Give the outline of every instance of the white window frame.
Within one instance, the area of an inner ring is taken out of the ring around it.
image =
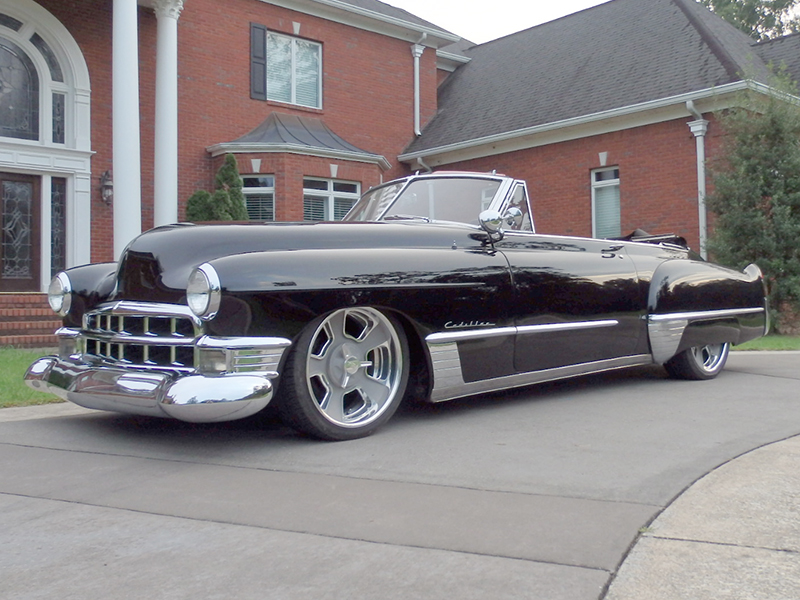
[[[314,177],[304,177],[303,180],[304,213],[305,213],[305,201],[309,196],[325,199],[324,212],[324,221],[330,221],[334,220],[335,212],[335,201],[337,198],[344,199],[353,199],[353,204],[360,198],[361,192],[361,186],[360,182]],[[335,190],[335,184],[341,184],[350,186],[354,185],[356,188],[356,192],[345,192]],[[312,181],[326,184],[326,190],[311,188],[306,188],[306,181]]]
[[[248,211],[248,219],[256,221],[275,221],[276,208],[275,205],[275,179],[274,175],[268,174],[242,174],[243,184],[245,179],[256,179],[271,178],[272,182],[272,186],[255,186],[251,187],[243,186],[242,191],[244,196],[246,208],[248,207],[248,197],[270,195],[272,199],[272,219],[254,219],[249,216],[249,208]]]
[[[615,237],[621,235],[621,198],[619,168],[618,166],[596,169],[591,171],[591,191],[592,213],[592,235],[597,238],[604,237]],[[598,221],[599,213],[597,201],[597,191],[613,187],[617,188],[617,193],[618,211],[616,217],[617,223],[619,226],[619,231],[609,233],[598,231]],[[616,172],[616,177],[599,181],[596,179],[599,173]]]
[[[318,109],[322,109],[322,85],[323,63],[323,48],[321,43],[305,39],[287,35],[268,30],[266,31],[266,43],[268,49],[270,37],[279,38],[290,41],[291,47],[290,100],[272,97],[269,83],[270,71],[270,59],[268,50],[266,53],[266,62],[267,76],[266,95],[268,101],[272,101],[286,103]],[[297,46],[300,42],[318,47],[318,71],[316,75],[317,81],[317,102],[315,105],[302,103],[298,101],[297,94],[297,84],[298,78],[297,67]]]

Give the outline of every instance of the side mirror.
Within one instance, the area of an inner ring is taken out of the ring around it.
[[[499,235],[502,237],[503,233],[503,216],[498,211],[492,210],[485,210],[480,213],[479,220],[481,226],[483,230],[490,234],[490,236]]]

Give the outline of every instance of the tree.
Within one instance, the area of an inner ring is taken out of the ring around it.
[[[238,171],[236,160],[234,154],[227,154],[223,163],[215,177],[216,189],[213,195],[205,190],[200,190],[194,193],[187,201],[186,214],[187,220],[195,222],[204,221],[247,220],[248,216],[242,190],[243,183]]]
[[[800,4],[800,0],[697,0],[702,4],[733,25],[756,40],[761,41],[785,35],[789,33],[800,31],[800,19],[794,13],[795,7]]]
[[[714,191],[707,197],[707,205],[716,215],[713,232],[709,240],[709,249],[716,261],[740,269],[753,261],[760,266],[768,283],[771,308],[776,309],[776,329],[782,333],[800,333],[800,107],[795,86],[782,74],[771,87],[771,94],[745,94],[738,106],[718,116],[725,135],[723,150],[719,160],[711,164]]]

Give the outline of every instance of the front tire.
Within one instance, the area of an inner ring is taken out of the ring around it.
[[[409,370],[408,345],[402,326],[392,317],[370,306],[337,310],[315,320],[305,328],[294,345],[284,370],[279,410],[283,419],[298,430],[321,439],[335,441],[354,439],[370,435],[392,417],[405,392]]]
[[[730,347],[730,343],[723,343],[689,348],[669,360],[664,366],[669,374],[673,378],[689,380],[707,380],[716,377],[723,369],[728,356]]]

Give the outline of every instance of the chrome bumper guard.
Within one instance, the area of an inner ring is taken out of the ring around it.
[[[274,394],[272,379],[279,377],[277,369],[282,355],[292,342],[283,338],[216,338],[202,335],[194,344],[197,355],[202,356],[208,351],[219,359],[199,361],[208,363],[217,371],[203,372],[191,369],[150,368],[146,365],[132,365],[99,360],[75,351],[81,332],[70,329],[62,329],[57,332],[59,339],[59,356],[46,356],[35,361],[26,371],[25,380],[32,389],[51,393],[86,408],[150,416],[167,417],[190,422],[216,422],[239,419],[256,413],[268,405]]]

